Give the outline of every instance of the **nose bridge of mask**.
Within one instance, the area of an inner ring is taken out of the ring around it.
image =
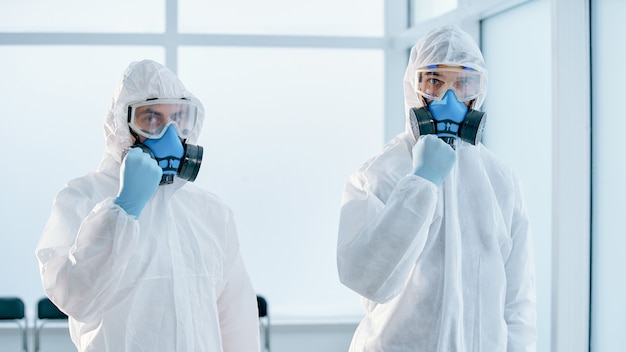
[[[175,121],[169,120],[155,133],[158,136],[158,134],[162,133],[164,134],[160,137],[155,137],[156,136],[148,137],[146,138],[150,139],[155,139],[153,140],[163,139],[165,136],[165,134],[170,133],[176,135],[177,137],[185,139],[187,137],[182,135],[181,130],[181,128]],[[169,131],[172,130],[172,132]],[[145,135],[145,130],[144,133]],[[166,132],[161,132],[164,131]]]
[[[431,101],[427,108],[429,109],[437,123],[438,130],[447,130],[454,129],[453,133],[458,129],[458,125],[462,122],[465,116],[468,111],[468,107],[463,103],[459,101],[452,90],[448,90],[441,100],[437,100]]]
[[[453,93],[456,100],[460,102],[462,101],[467,101],[467,97],[475,95],[472,91],[467,88],[462,86],[458,86],[457,82],[453,81],[445,84],[441,91],[444,92],[444,96],[450,93]]]
[[[162,137],[158,139],[146,139],[143,144],[147,146],[152,152],[157,162],[162,169],[164,175],[175,175],[177,171],[184,153],[184,149],[174,125],[170,125]]]

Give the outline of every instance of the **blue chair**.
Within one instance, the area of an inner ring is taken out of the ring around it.
[[[267,301],[262,295],[257,295],[257,299],[259,322],[261,335],[263,336],[263,342],[262,351],[266,352],[270,352],[270,318],[268,312],[268,306]]]
[[[14,297],[8,297],[4,298],[0,298],[0,322],[13,322],[17,324],[19,328],[20,332],[22,336],[22,352],[28,352],[27,341],[27,321],[25,315],[25,306],[23,302],[20,298]]]
[[[40,299],[37,306],[37,320],[35,324],[34,342],[35,346],[35,352],[39,352],[40,348],[40,333],[42,329],[46,322],[51,321],[67,321],[68,316],[57,308],[47,297],[43,297],[45,298]]]

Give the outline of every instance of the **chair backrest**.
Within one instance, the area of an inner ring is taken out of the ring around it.
[[[68,319],[67,315],[61,311],[51,302],[49,298],[45,297],[40,299],[38,303],[37,315],[39,319]]]
[[[24,319],[25,315],[25,306],[23,302],[20,298],[14,297],[8,297],[4,298],[0,298],[0,320],[9,320]]]
[[[257,295],[258,315],[260,317],[266,317],[267,315],[267,302],[266,300],[263,296]]]

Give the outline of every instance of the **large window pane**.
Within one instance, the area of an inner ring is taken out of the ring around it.
[[[458,4],[458,0],[411,0],[411,9],[412,23],[416,23],[427,20],[453,10],[457,8]]]
[[[211,1],[199,0],[179,0],[179,28],[180,32],[201,33],[268,34],[291,35],[321,35],[344,36],[383,36],[383,0],[345,0],[341,1],[331,0],[304,1],[282,0],[267,0],[263,1],[247,0]]]
[[[184,48],[180,50],[179,73],[188,88],[202,99],[206,106],[207,115],[200,141],[205,149],[203,164],[197,183],[215,192],[233,208],[240,235],[242,254],[256,290],[266,296],[272,303],[273,319],[361,316],[362,311],[358,297],[339,283],[335,259],[339,212],[343,187],[347,177],[382,146],[383,106],[383,52],[374,50],[332,50],[248,48]]]
[[[0,0],[0,32],[140,32],[163,32],[165,28],[165,0],[135,0],[131,1],[121,0],[94,1],[72,0],[32,0],[16,1]]]
[[[536,260],[538,324],[538,351],[545,352],[550,351],[551,321],[551,251],[552,245],[551,226],[552,203],[551,198],[552,167],[551,66],[551,54],[550,29],[550,1],[540,0],[520,6],[483,21],[482,32],[483,50],[489,75],[488,91],[484,109],[487,114],[485,144],[514,169],[522,184],[534,238]]]
[[[104,118],[111,102],[111,98],[124,69],[133,59],[150,58],[162,61],[164,54],[162,49],[150,47],[133,48],[129,47],[9,46],[0,46],[0,105],[2,109],[2,126],[0,130],[0,149],[2,153],[2,181],[0,185],[2,204],[0,215],[2,245],[0,251],[3,265],[0,274],[2,278],[1,295],[18,295],[26,302],[29,309],[43,294],[34,251],[51,209],[52,201],[55,195],[69,179],[81,176],[96,169],[104,152]]]

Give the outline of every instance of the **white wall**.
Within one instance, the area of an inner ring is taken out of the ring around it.
[[[522,184],[534,239],[537,282],[538,337],[538,352],[550,352],[551,332],[551,256],[552,231],[551,214],[552,204],[551,197],[552,161],[551,157],[552,141],[551,71],[550,0],[536,0],[484,20],[482,26],[482,48],[489,74],[488,91],[483,110],[487,113],[484,143],[514,169]]]
[[[626,115],[622,107],[625,90],[623,84],[626,80],[626,71],[621,68],[626,60],[626,42],[622,39],[626,29],[623,15],[626,11],[626,2],[610,0],[592,0],[591,17],[593,107],[592,111],[593,165],[592,173],[593,183],[592,261],[591,352],[616,352],[626,351],[626,335],[623,330],[626,325],[626,282],[624,278],[626,238],[626,231],[624,227],[624,200],[626,196],[626,157],[624,157],[623,134],[626,129]]]

